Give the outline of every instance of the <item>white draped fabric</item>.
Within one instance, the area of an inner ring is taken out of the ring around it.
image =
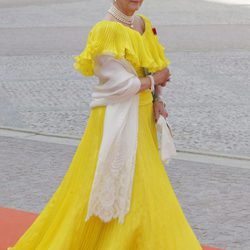
[[[125,59],[117,60],[113,57],[109,55],[103,55],[96,58],[95,75],[99,78],[100,83],[93,87],[91,107],[106,105],[106,109],[105,113],[102,142],[100,148],[96,170],[89,201],[86,221],[93,214],[99,216],[103,221],[107,222],[114,218],[119,218],[119,222],[123,224],[125,214],[129,211],[134,172],[135,160],[137,145],[138,117],[138,113],[139,97],[137,93],[140,89],[141,83],[133,67]]]

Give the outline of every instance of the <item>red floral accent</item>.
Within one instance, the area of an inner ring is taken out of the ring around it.
[[[155,36],[156,34],[157,36],[157,31],[155,27],[153,27],[152,30]]]

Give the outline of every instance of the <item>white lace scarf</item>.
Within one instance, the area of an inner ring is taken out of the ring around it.
[[[89,219],[91,215],[98,215],[103,221],[107,222],[114,218],[119,218],[119,222],[123,224],[125,214],[129,211],[133,181],[135,162],[137,147],[138,113],[139,97],[137,93],[140,89],[141,83],[134,69],[130,63],[124,59],[116,60],[112,55],[103,55],[96,58],[95,74],[99,79],[99,84],[93,86],[92,99],[90,107],[106,105],[102,141],[100,147],[96,169],[89,201],[87,215],[85,221]]]

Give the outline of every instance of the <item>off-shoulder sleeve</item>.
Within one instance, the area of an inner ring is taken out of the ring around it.
[[[97,23],[91,30],[88,36],[86,46],[80,55],[74,57],[75,61],[74,68],[86,76],[90,76],[94,75],[94,71],[95,57],[104,54],[111,54],[117,59],[125,58],[127,60],[135,67],[143,67],[148,69],[148,71],[153,73],[162,69],[168,66],[170,62],[165,55],[164,48],[159,41],[157,36],[153,34],[151,22],[144,16],[142,15],[145,21],[145,33],[141,36],[139,32],[129,28],[118,22],[103,20]]]
[[[84,49],[81,54],[73,58],[75,59],[74,68],[85,76],[89,76],[94,75],[94,69],[95,57],[102,54],[109,54],[113,55],[116,59],[123,57],[125,54],[124,38],[125,39],[124,35],[114,22],[110,21],[101,21],[96,24],[90,31],[88,36],[86,45]]]

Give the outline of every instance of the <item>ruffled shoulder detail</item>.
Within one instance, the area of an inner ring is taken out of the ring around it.
[[[78,71],[82,73],[83,75],[90,76],[94,74],[94,61],[95,57],[101,54],[113,54],[117,58],[122,58],[125,54],[125,48],[122,41],[126,40],[126,35],[119,27],[116,22],[106,20],[102,20],[94,25],[89,33],[85,49],[81,53],[81,54],[73,58],[77,61],[74,64],[74,68]]]
[[[139,15],[145,20],[145,31],[142,35],[137,31],[125,26],[121,23],[107,20],[100,21],[95,24],[89,33],[85,49],[81,53],[80,55],[74,57],[75,61],[74,68],[86,76],[90,76],[94,75],[95,57],[102,54],[112,54],[117,59],[125,58],[135,67],[146,67],[151,73],[162,69],[170,63],[164,54],[164,47],[159,42],[157,37],[153,33],[151,24],[148,18],[142,15]]]
[[[149,67],[149,71],[151,72],[155,72],[163,69],[169,65],[170,63],[169,59],[166,57],[165,52],[165,48],[160,42],[155,27],[153,27],[151,21],[144,15],[140,14],[140,15],[144,20],[146,28],[145,27],[144,40],[146,48],[148,48],[150,56],[154,61],[153,67]]]

